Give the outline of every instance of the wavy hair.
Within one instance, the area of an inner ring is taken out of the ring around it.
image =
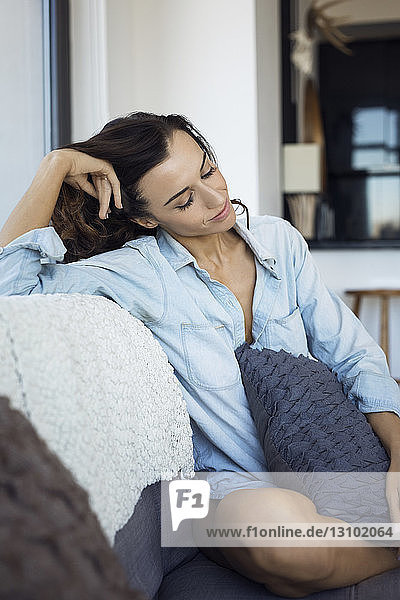
[[[175,131],[180,130],[190,135],[212,162],[218,166],[216,154],[204,137],[185,116],[176,114],[160,115],[144,112],[134,112],[108,122],[99,132],[85,141],[64,145],[59,149],[73,149],[110,162],[119,180],[123,209],[116,208],[114,202],[109,202],[111,212],[106,220],[100,219],[98,212],[99,204],[98,200],[82,190],[77,189],[63,182],[52,217],[51,222],[67,249],[64,259],[65,264],[119,248],[126,242],[144,235],[156,235],[158,227],[150,229],[141,226],[130,219],[137,218],[151,218],[148,201],[139,191],[139,181],[145,173],[168,158],[169,144]],[[239,199],[230,200],[245,209],[249,228],[249,214],[247,208]]]

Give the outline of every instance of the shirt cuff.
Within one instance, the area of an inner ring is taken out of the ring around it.
[[[343,379],[342,383],[344,391],[349,399],[355,404],[360,411],[364,413],[377,412],[393,412],[400,417],[400,390],[398,385],[392,377],[368,371],[360,371],[357,376]]]
[[[21,235],[5,246],[0,248],[0,258],[18,250],[22,248],[37,250],[40,254],[41,258],[40,260],[41,264],[62,262],[67,249],[64,245],[61,239],[54,228],[50,226],[49,227],[39,228],[32,230]]]

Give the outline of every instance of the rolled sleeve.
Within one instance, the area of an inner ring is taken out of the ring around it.
[[[356,377],[346,378],[342,381],[343,388],[346,394],[358,408],[362,413],[382,412],[384,411],[393,412],[400,417],[400,390],[398,385],[394,379],[389,376],[368,371],[361,371]]]
[[[58,234],[52,226],[35,229],[25,233],[14,240],[4,247],[0,247],[0,295],[9,295],[27,293],[38,283],[38,277],[43,269],[42,265],[61,263],[67,250]]]
[[[22,248],[27,249],[36,250],[40,252],[40,256],[46,260],[41,260],[42,263],[57,262],[62,262],[67,249],[54,228],[50,227],[38,228],[25,233],[14,240],[4,247],[0,247],[1,261],[5,257],[16,252]]]

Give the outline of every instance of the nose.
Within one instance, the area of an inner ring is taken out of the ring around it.
[[[217,214],[219,208],[221,211],[225,203],[226,197],[226,189],[216,189],[204,184],[202,188],[201,193],[205,206]]]

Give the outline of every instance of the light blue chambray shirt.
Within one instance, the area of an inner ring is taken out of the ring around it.
[[[185,247],[159,226],[156,236],[144,236],[126,243],[120,248],[69,264],[61,263],[66,249],[53,227],[44,227],[25,233],[0,250],[0,295],[79,293],[105,296],[116,302],[145,324],[164,349],[180,383],[191,419],[196,470],[213,471],[268,471],[250,412],[234,350],[245,341],[244,315],[238,299],[224,284],[212,279]],[[348,397],[363,413],[391,411],[400,416],[400,393],[396,382],[390,377],[384,353],[344,302],[324,284],[303,237],[289,222],[281,218],[266,215],[250,217],[250,231],[239,218],[233,227],[253,250],[257,276],[253,300],[252,348],[282,349],[296,355],[301,353],[319,359],[336,373]]]

